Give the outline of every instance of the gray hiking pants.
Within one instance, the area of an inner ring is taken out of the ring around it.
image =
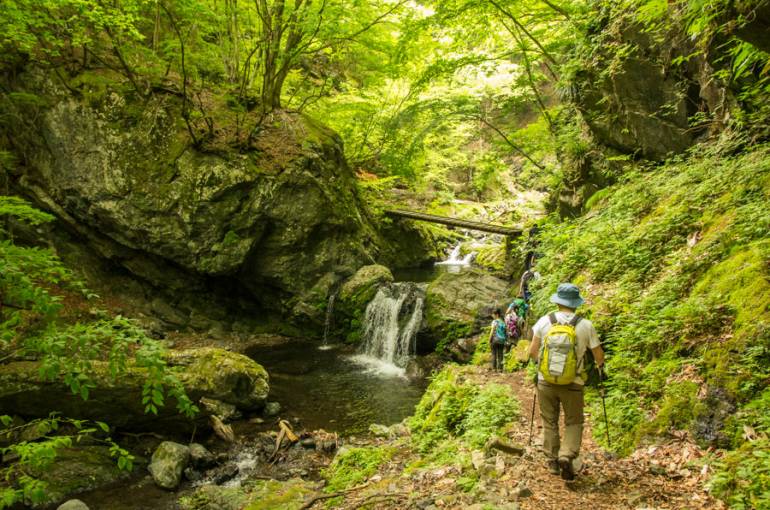
[[[584,389],[582,385],[575,384],[565,385],[554,385],[540,381],[537,387],[537,391],[540,407],[540,412],[544,436],[543,448],[544,452],[549,459],[556,459],[563,457],[574,459],[579,454],[582,440],[583,425]],[[564,409],[565,421],[564,442],[560,442],[559,429],[559,421],[560,409]]]
[[[504,362],[505,344],[500,344],[496,342],[491,342],[491,355],[492,369],[502,371],[504,366]]]

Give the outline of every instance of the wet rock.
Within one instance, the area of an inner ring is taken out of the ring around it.
[[[54,410],[73,418],[105,421],[116,427],[138,430],[166,430],[170,429],[189,430],[196,426],[194,422],[179,413],[172,401],[158,410],[158,415],[146,414],[142,402],[142,390],[146,377],[146,369],[129,364],[125,373],[113,380],[106,362],[94,362],[93,382],[97,385],[91,390],[89,400],[85,401],[72,393],[67,385],[59,381],[52,382],[41,378],[39,362],[23,361],[0,365],[0,408],[11,409],[24,416],[46,416]],[[246,411],[262,409],[269,390],[267,373],[262,366],[245,356],[215,348],[201,348],[184,351],[168,352],[167,365],[178,369],[178,376],[191,399],[196,402],[204,397],[217,400]],[[198,415],[198,425],[205,423],[208,413]]]
[[[202,397],[199,401],[199,403],[209,414],[217,416],[224,422],[228,422],[242,418],[242,413],[237,409],[235,405],[223,402],[218,400],[205,397]]]
[[[195,443],[189,444],[190,458],[190,462],[193,467],[197,469],[205,469],[215,464],[216,460],[213,454],[201,444]]]
[[[153,454],[150,464],[148,468],[155,482],[159,487],[172,490],[176,488],[181,481],[183,471],[186,468],[190,458],[190,451],[189,447],[170,441],[165,441],[161,443]]]
[[[46,483],[46,499],[42,504],[49,504],[64,501],[70,495],[102,487],[128,477],[131,474],[118,469],[114,460],[110,454],[109,448],[105,446],[80,446],[57,451],[56,461],[46,468],[38,471],[34,469],[30,474]],[[141,465],[141,459],[137,459],[137,463]]]
[[[315,449],[316,445],[316,443],[315,439],[311,437],[312,438],[305,438],[300,441],[300,445],[305,448],[311,449]]]
[[[724,432],[726,421],[734,414],[736,407],[735,399],[725,389],[711,385],[707,385],[703,405],[698,406],[695,415],[694,431],[697,439],[703,444],[723,448],[728,448],[730,444],[730,437]]]
[[[267,402],[264,407],[263,414],[266,417],[275,417],[280,413],[281,409],[281,404],[277,402]]]
[[[185,479],[192,482],[196,481],[201,480],[203,476],[201,472],[193,468],[188,466],[183,472]]]
[[[392,273],[387,267],[380,265],[370,265],[362,267],[340,287],[339,300],[343,305],[349,303],[356,307],[365,307],[368,302],[373,298],[379,286],[386,283],[391,283],[394,279]]]
[[[229,463],[222,467],[219,471],[214,478],[214,484],[221,485],[237,476],[239,472],[238,466],[234,463]]]
[[[85,503],[80,500],[76,499],[72,499],[65,502],[57,507],[57,510],[89,510],[89,507]]]

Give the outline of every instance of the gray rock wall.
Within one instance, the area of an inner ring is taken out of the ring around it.
[[[376,232],[363,212],[356,193],[354,175],[347,166],[339,136],[303,116],[280,111],[266,121],[254,147],[244,152],[225,147],[215,152],[202,152],[192,147],[179,117],[178,97],[154,94],[143,104],[129,103],[118,93],[106,93],[86,101],[67,94],[40,75],[29,74],[18,82],[46,97],[50,106],[15,111],[26,127],[9,134],[19,156],[26,164],[15,180],[19,190],[58,216],[77,242],[83,242],[92,251],[167,295],[207,292],[206,285],[217,279],[230,281],[262,310],[318,322],[329,288],[364,264],[372,262],[379,251]],[[184,326],[195,312],[172,299],[171,308],[177,308],[181,318],[163,302],[151,305]]]

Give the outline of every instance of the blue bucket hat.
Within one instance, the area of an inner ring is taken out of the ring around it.
[[[553,303],[562,305],[574,309],[582,305],[585,301],[580,295],[579,288],[575,285],[571,283],[561,283],[558,287],[556,293],[551,296],[550,301]]]

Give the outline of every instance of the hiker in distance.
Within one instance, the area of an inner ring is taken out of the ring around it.
[[[489,340],[492,356],[491,360],[492,364],[492,370],[502,372],[504,364],[504,355],[507,336],[506,325],[502,318],[502,311],[496,308],[493,312],[493,320],[491,324]]]
[[[591,348],[597,368],[601,371],[604,361],[604,354],[596,330],[590,321],[575,314],[575,310],[584,303],[577,286],[570,283],[561,283],[550,301],[558,306],[558,311],[545,315],[535,324],[529,354],[538,367],[537,384],[537,395],[543,427],[543,449],[548,461],[550,473],[561,475],[564,480],[573,480],[575,475],[574,461],[580,452],[583,428],[584,386],[586,378],[584,358],[587,349]],[[560,407],[565,415],[564,441],[560,441],[559,428]]]

